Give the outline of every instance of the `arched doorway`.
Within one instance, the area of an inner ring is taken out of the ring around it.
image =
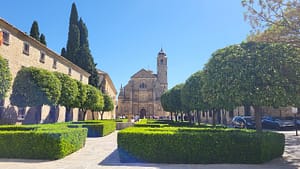
[[[140,111],[140,119],[144,119],[146,116],[146,112],[145,108],[142,108]]]

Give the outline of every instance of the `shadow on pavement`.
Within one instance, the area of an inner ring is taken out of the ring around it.
[[[300,168],[300,159],[292,159],[291,161],[291,158],[286,156],[281,158],[278,158],[266,163],[262,164],[164,164],[148,163],[129,161],[131,162],[122,163],[120,162],[119,153],[118,149],[115,149],[112,153],[97,165],[106,166],[117,166],[138,167],[144,167],[142,168],[152,167],[160,169],[172,169],[193,168],[198,169],[196,168],[207,169],[214,169],[218,168],[227,169],[276,169],[296,169]]]

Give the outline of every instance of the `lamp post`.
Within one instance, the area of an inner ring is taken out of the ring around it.
[[[294,123],[296,132],[296,136],[298,136],[297,123],[297,117],[296,119],[297,115],[297,111],[298,112],[297,108],[293,107],[292,108],[292,112],[294,115]]]

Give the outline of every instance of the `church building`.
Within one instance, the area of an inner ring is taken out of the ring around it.
[[[157,74],[155,74],[149,70],[142,69],[133,75],[129,81],[128,84],[123,87],[121,86],[120,92],[118,98],[118,106],[117,115],[118,117],[123,116],[130,117],[139,116],[139,118],[150,118],[167,117],[168,113],[164,111],[161,105],[160,98],[163,92],[164,92],[168,89],[167,72],[167,57],[165,52],[161,49],[157,57]]]

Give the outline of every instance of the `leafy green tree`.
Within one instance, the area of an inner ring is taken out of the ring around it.
[[[13,84],[12,91],[12,95],[11,93],[10,100],[11,104],[20,107],[38,107],[41,111],[41,106],[45,104],[46,105],[55,105],[57,104],[61,94],[61,84],[58,78],[52,73],[46,70],[33,67],[29,67],[27,68],[23,68],[18,72]],[[41,117],[41,112],[39,111],[35,115],[36,123],[40,123]]]
[[[87,97],[87,85],[84,84],[79,81],[77,81],[78,91],[79,92],[77,96],[75,105],[79,108],[78,120],[84,120],[84,112],[83,108],[84,110],[84,105],[86,101]]]
[[[104,112],[108,111],[112,111],[114,108],[114,104],[112,99],[109,95],[105,94],[103,94],[104,104],[104,106],[101,113],[101,120],[103,120],[103,116]]]
[[[176,121],[178,120],[177,116],[178,118],[178,113],[182,112],[183,110],[183,106],[181,102],[181,91],[184,85],[185,84],[179,84],[170,89],[169,97],[170,105],[170,110],[173,112],[175,112],[175,119]]]
[[[7,95],[7,93],[9,90],[11,86],[12,78],[12,76],[9,69],[8,63],[5,59],[0,56],[0,119],[1,119],[3,111],[5,110],[3,109],[4,103],[4,99]]]
[[[38,22],[37,21],[33,21],[30,32],[30,36],[39,41],[40,41],[40,35],[39,31]]]
[[[187,107],[189,111],[190,110],[196,110],[197,112],[197,120],[199,125],[200,123],[200,117],[201,117],[199,112],[202,110],[206,110],[207,109],[207,105],[204,101],[202,90],[202,87],[204,83],[203,78],[204,71],[198,71],[190,76],[186,81],[182,89],[181,94],[181,100],[183,107]]]
[[[47,45],[45,35],[43,33],[39,36],[41,37],[39,38],[41,43],[45,45],[46,47]]]
[[[273,44],[249,42],[239,45],[235,45],[224,48],[217,51],[212,55],[212,57],[205,67],[204,71],[206,72],[204,90],[205,91],[208,103],[214,108],[223,108],[228,109],[242,105],[246,103],[254,107],[255,113],[256,125],[257,131],[261,131],[261,106],[277,107],[290,106],[299,103],[299,96],[294,93],[299,93],[300,78],[299,80],[300,69],[299,66],[300,62],[299,51],[291,46],[280,44]]]
[[[85,110],[84,117],[86,116],[86,112],[89,108],[92,112],[93,119],[95,119],[94,115],[94,111],[102,111],[102,110],[104,106],[104,100],[101,91],[94,87],[90,85],[88,85],[87,88],[87,97],[86,101],[83,106]]]
[[[160,98],[162,107],[164,110],[165,111],[170,112],[171,120],[173,120],[173,113],[171,107],[172,106],[170,100],[170,90],[165,91],[163,94],[162,94]]]
[[[75,80],[71,78],[67,75],[62,73],[56,72],[54,72],[54,73],[61,83],[61,95],[58,103],[61,105],[66,107],[65,120],[66,122],[72,120],[73,114],[71,111],[71,108],[77,107],[79,106],[75,104],[79,103],[77,101],[76,103],[79,92],[78,87],[76,80]]]

